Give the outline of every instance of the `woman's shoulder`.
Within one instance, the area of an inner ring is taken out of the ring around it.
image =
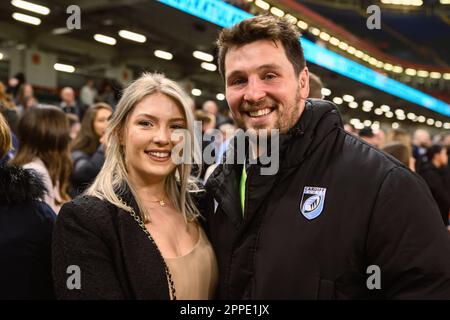
[[[81,212],[92,214],[100,214],[108,212],[114,210],[116,207],[107,201],[99,198],[95,196],[86,195],[82,195],[68,202],[63,205],[63,209],[68,210],[77,210]]]
[[[116,207],[105,200],[92,196],[83,195],[72,200],[64,204],[59,212],[57,222],[75,222],[79,224],[85,224],[100,223],[104,224],[111,220],[111,217],[117,212]]]

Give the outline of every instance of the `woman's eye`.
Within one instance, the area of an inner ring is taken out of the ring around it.
[[[185,127],[183,125],[179,124],[175,124],[170,127],[173,129],[185,129]]]
[[[140,121],[137,123],[141,126],[145,126],[145,127],[149,126],[153,126],[152,122],[151,121],[143,120],[141,121]]]

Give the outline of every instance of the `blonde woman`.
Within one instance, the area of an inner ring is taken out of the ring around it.
[[[57,297],[64,299],[206,299],[213,298],[218,276],[216,258],[209,242],[198,221],[199,213],[191,196],[196,186],[189,180],[191,167],[190,162],[177,165],[172,161],[171,152],[182,140],[172,139],[174,130],[185,129],[193,135],[193,115],[188,103],[189,99],[176,83],[158,74],[145,74],[125,90],[110,121],[106,133],[107,146],[105,163],[92,185],[82,196],[63,206],[57,222],[53,243],[53,272]],[[67,272],[69,266],[77,266],[72,272],[79,272],[79,282]]]

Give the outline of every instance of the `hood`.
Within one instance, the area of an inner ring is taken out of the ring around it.
[[[32,170],[28,170],[15,166],[0,166],[0,205],[20,204],[21,203],[36,200],[42,200],[47,191],[44,184],[38,174]]]

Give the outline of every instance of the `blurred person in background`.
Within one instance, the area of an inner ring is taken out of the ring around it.
[[[204,155],[205,155],[205,150],[210,151],[208,156],[214,158],[215,158],[216,150],[215,146],[217,137],[212,134],[216,126],[216,119],[214,114],[203,110],[197,110],[194,114],[195,120],[201,122],[202,128],[202,135],[201,146],[202,158],[203,162],[202,163],[200,173],[197,164],[194,164],[193,172],[194,176],[198,176],[201,180],[204,178],[206,171],[208,167],[212,163],[206,163]]]
[[[80,120],[80,122],[83,118],[85,109],[76,101],[75,95],[75,91],[70,87],[65,87],[61,90],[60,97],[61,97],[60,108],[66,113],[71,113],[77,115]]]
[[[371,127],[365,127],[361,129],[358,134],[360,138],[371,145],[376,147],[378,142],[378,140]]]
[[[45,193],[45,185],[36,173],[19,167],[13,166],[0,165],[0,296],[0,300],[35,299],[50,299],[54,298],[53,284],[51,274],[51,247],[52,231],[56,216],[52,209],[43,200]],[[11,132],[3,116],[0,113],[0,159],[11,149]]]
[[[322,93],[323,84],[319,76],[316,75],[310,72],[309,76],[309,83],[310,87],[309,98],[324,99],[324,97]]]
[[[2,82],[0,82],[0,112],[4,117],[8,124],[12,132],[15,134],[17,129],[17,125],[19,120],[19,111],[15,104],[14,104],[12,96],[6,92],[6,88]]]
[[[141,300],[194,299],[210,299],[214,297],[218,274],[215,255],[198,219],[199,213],[193,198],[200,190],[190,177],[192,160],[194,156],[193,141],[185,141],[174,136],[175,129],[186,129],[193,138],[194,130],[194,119],[186,93],[173,81],[159,74],[145,74],[126,88],[109,123],[106,135],[106,160],[100,172],[85,194],[64,205],[58,218],[53,239],[53,272],[57,297],[61,299],[137,299]],[[67,286],[67,268],[71,265],[78,265],[81,271],[81,290],[70,290]],[[183,157],[189,161],[177,164],[173,160],[175,146],[184,142],[189,143],[189,148],[183,148]]]
[[[91,106],[85,114],[84,118],[81,125],[81,129],[72,144],[72,156],[73,167],[71,177],[70,195],[73,198],[82,193],[95,178],[100,171],[104,161],[104,147],[100,142],[104,134],[110,117],[113,111],[111,107],[105,103],[98,103]]]
[[[344,126],[343,127],[345,131],[351,134],[356,135],[357,135],[357,134],[352,124],[348,123],[344,123]]]
[[[380,149],[385,145],[386,141],[386,135],[383,129],[381,128],[379,128],[375,133],[375,146]]]
[[[220,112],[219,107],[215,101],[211,100],[208,100],[203,103],[202,108],[203,111],[208,113],[214,116],[215,121],[214,122],[214,128],[223,123],[227,120],[226,119]]]
[[[109,80],[104,80],[100,91],[97,99],[99,102],[103,102],[109,105],[110,105],[114,110],[117,103],[116,97],[116,93],[115,93],[112,85]]]
[[[76,115],[71,113],[67,113],[66,116],[69,122],[69,125],[70,137],[72,144],[78,135],[81,128],[81,124],[79,119]]]
[[[24,74],[23,72],[19,72],[13,77],[8,80],[7,88],[6,90],[8,94],[10,94],[14,102],[17,100],[21,86],[25,83],[26,83],[26,79]]]
[[[40,175],[45,185],[47,192],[45,196],[45,201],[52,209],[57,214],[62,204],[70,199],[68,192],[69,181],[72,164],[69,151],[69,145],[70,141],[68,120],[65,114],[57,107],[49,106],[40,108],[33,108],[27,111],[19,121],[18,130],[19,148],[15,156],[10,163],[28,169],[33,169]]]
[[[419,171],[421,170],[421,166],[428,162],[427,154],[427,150],[431,145],[431,140],[429,132],[423,129],[417,129],[413,135],[413,148],[412,152],[414,157],[416,161],[416,170]]]
[[[80,94],[80,99],[82,104],[83,104],[86,109],[90,106],[93,105],[97,97],[97,91],[95,87],[94,81],[92,79],[88,79],[86,83],[81,89]]]
[[[427,149],[427,158],[430,160],[422,166],[419,172],[430,188],[432,194],[438,205],[445,225],[449,226],[450,200],[450,177],[448,169],[448,156],[446,148],[439,144],[435,144]]]
[[[403,144],[407,149],[407,151],[409,155],[409,161],[407,166],[413,171],[416,171],[416,167],[415,164],[416,160],[413,156],[412,149],[412,145],[411,136],[408,132],[404,130],[399,128],[400,129],[393,129],[389,130],[386,136],[386,145],[392,144],[398,142]],[[400,149],[397,146],[396,149]]]
[[[34,92],[33,88],[31,84],[25,83],[27,84],[23,84],[19,90],[19,93],[17,101],[17,105],[19,109],[19,113],[22,114],[27,110],[32,107],[34,107],[38,104],[36,99],[34,96]]]
[[[414,171],[411,167],[409,150],[407,146],[400,142],[393,142],[386,144],[381,150],[389,154],[398,160],[413,171]]]

